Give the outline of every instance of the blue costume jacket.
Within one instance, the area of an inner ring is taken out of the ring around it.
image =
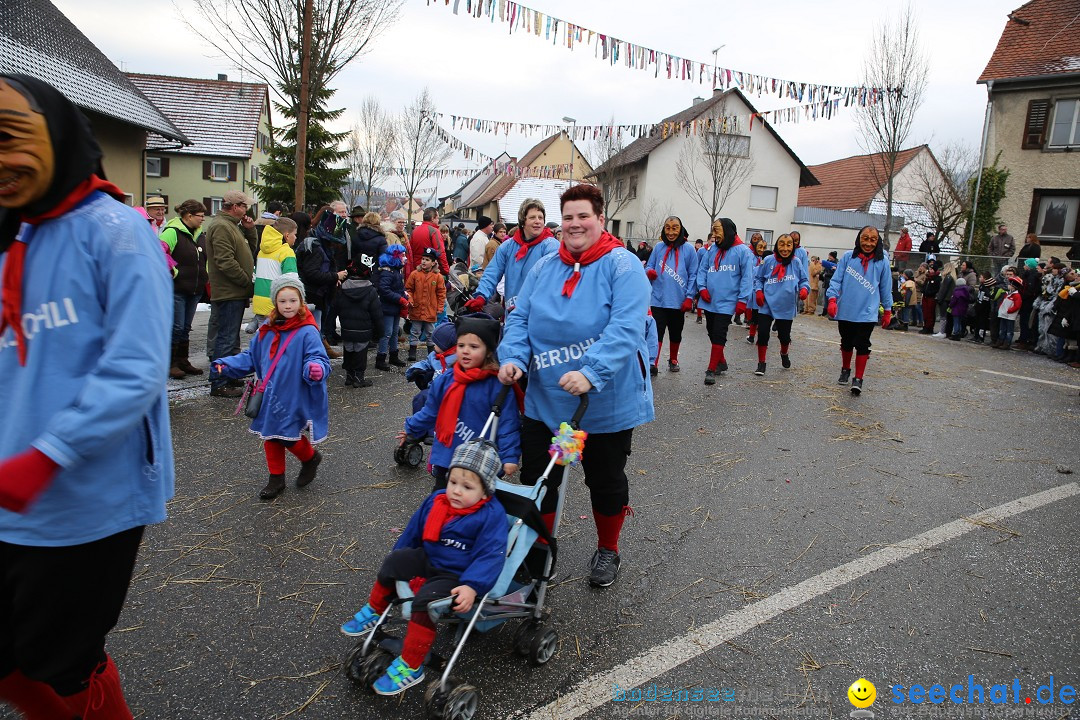
[[[788,264],[783,281],[779,281],[774,275],[775,268],[780,264],[774,255],[768,255],[757,268],[754,280],[754,291],[763,290],[765,298],[765,306],[758,307],[755,300],[753,307],[775,319],[792,320],[797,312],[797,303],[799,291],[803,288],[809,289],[809,280],[806,269],[794,256]]]
[[[650,306],[673,309],[679,309],[687,298],[693,298],[697,291],[696,281],[698,262],[698,256],[693,246],[684,240],[673,247],[666,242],[660,242],[654,248],[646,265],[646,270],[654,270],[658,276],[652,283]]]
[[[744,302],[749,308],[753,285],[753,276],[756,265],[756,257],[747,245],[740,242],[731,246],[726,253],[721,253],[719,246],[714,243],[705,254],[697,268],[697,290],[708,289],[712,301],[706,302],[699,299],[699,307],[714,313],[727,314],[734,313],[737,302]]]
[[[499,280],[505,273],[504,296],[507,313],[517,306],[517,298],[528,274],[542,257],[558,252],[559,243],[546,227],[544,233],[549,236],[529,249],[525,257],[520,261],[515,258],[520,246],[512,239],[506,240],[500,245],[482,276],[476,294],[489,300],[495,292]]]
[[[882,260],[870,260],[865,272],[861,261],[857,256],[853,258],[854,251],[848,251],[840,258],[826,294],[827,298],[838,298],[836,319],[853,322],[879,322],[879,306],[887,310],[892,309],[891,272],[887,253]]]

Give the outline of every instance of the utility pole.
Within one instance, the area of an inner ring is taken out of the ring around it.
[[[310,61],[312,37],[313,0],[305,0],[302,33],[301,58],[301,79],[297,117],[296,180],[294,202],[294,212],[302,212],[305,201],[307,140],[310,102]]]

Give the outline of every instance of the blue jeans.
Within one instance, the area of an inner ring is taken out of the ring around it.
[[[172,344],[188,343],[191,327],[198,303],[201,295],[193,295],[174,293],[172,336]]]
[[[964,318],[960,316],[953,315],[953,335],[958,336],[963,332],[964,322]]]
[[[1010,343],[1013,341],[1015,321],[1014,319],[999,318],[999,341]]]
[[[921,302],[913,304],[913,308],[915,316],[915,324],[920,325],[924,325],[924,321],[923,310]]]
[[[394,349],[397,350],[398,344],[398,337],[400,317],[399,313],[388,314],[384,312],[383,317],[383,335],[380,339],[377,346],[377,354],[387,354],[390,342],[392,341]]]
[[[247,300],[228,300],[224,301],[211,302],[211,314],[215,317],[217,330],[213,345],[213,349],[210,355],[212,363],[219,358],[231,356],[240,334],[243,318],[247,305]],[[229,379],[216,372],[211,364],[209,379],[212,388],[218,388],[224,386]]]

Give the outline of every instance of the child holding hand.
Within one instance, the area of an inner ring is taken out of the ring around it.
[[[285,274],[273,280],[269,294],[275,305],[246,350],[237,355],[219,359],[214,366],[218,372],[236,378],[255,372],[260,381],[256,387],[264,392],[258,415],[252,420],[251,431],[263,439],[270,480],[258,495],[263,500],[275,499],[285,488],[285,449],[302,461],[295,485],[302,488],[314,480],[322,455],[312,446],[325,440],[328,433],[328,400],[326,382],[330,367],[317,324],[307,309],[303,285],[296,274]],[[310,442],[304,434],[305,430],[312,436]]]

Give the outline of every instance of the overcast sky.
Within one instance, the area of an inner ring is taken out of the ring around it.
[[[331,106],[346,108],[339,130],[353,124],[364,95],[375,94],[387,108],[400,109],[427,85],[440,113],[523,122],[558,123],[563,116],[577,117],[579,124],[651,123],[687,107],[695,96],[706,95],[712,88],[695,83],[654,77],[652,72],[609,66],[583,45],[571,50],[522,33],[509,36],[505,25],[464,15],[455,16],[441,0],[405,0],[399,19],[369,45],[369,51],[342,72],[332,84],[338,89]],[[532,0],[525,4],[547,14],[634,43],[698,61],[712,62],[712,49],[724,45],[718,54],[720,66],[790,80],[839,85],[857,85],[874,23],[898,13],[905,3],[899,0],[775,0],[723,3],[707,0]],[[934,148],[959,139],[978,146],[986,100],[985,87],[975,83],[994,49],[1009,14],[1021,0],[913,0],[923,44],[929,54],[931,69],[925,102],[918,113],[909,145],[928,143]],[[126,71],[212,78],[224,72],[232,79],[252,80],[183,24],[180,13],[195,14],[191,0],[145,0],[135,9],[130,0],[52,0],[112,60]],[[851,109],[832,119],[777,125],[778,132],[806,164],[812,165],[860,153]],[[523,155],[540,137],[497,136],[460,130],[456,137],[487,154]],[[760,111],[788,106],[791,101],[750,97]],[[452,178],[440,182],[440,193],[452,191],[462,181]],[[476,167],[457,156],[449,167]]]

